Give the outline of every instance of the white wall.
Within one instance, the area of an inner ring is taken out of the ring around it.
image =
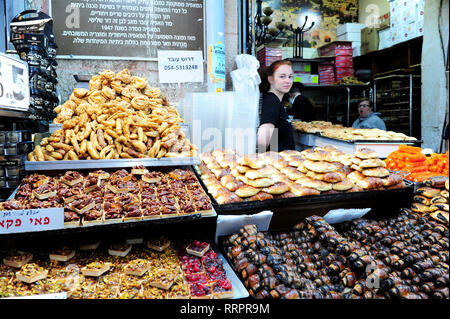
[[[425,3],[424,20],[424,29],[422,55],[422,62],[421,66],[422,72],[422,137],[423,143],[422,147],[427,147],[431,148],[435,151],[440,151],[441,139],[445,117],[448,116],[448,88],[446,83],[445,64],[448,50],[449,28],[449,0],[442,0],[443,8],[439,11],[440,0],[435,0],[431,1],[427,0]]]

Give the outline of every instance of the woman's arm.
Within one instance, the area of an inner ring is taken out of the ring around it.
[[[270,143],[275,127],[275,125],[271,123],[265,123],[260,126],[258,130],[257,143],[258,141],[258,152],[265,152]]]

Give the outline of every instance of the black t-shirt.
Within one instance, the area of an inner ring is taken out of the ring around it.
[[[295,150],[295,145],[292,126],[290,122],[288,122],[288,115],[285,109],[281,103],[278,97],[272,92],[268,92],[263,96],[260,123],[260,125],[267,123],[272,123],[278,130],[278,152],[285,150]]]
[[[314,120],[314,108],[309,99],[302,95],[298,95],[295,99],[289,114],[294,116],[294,119],[299,119],[303,121],[309,122]]]

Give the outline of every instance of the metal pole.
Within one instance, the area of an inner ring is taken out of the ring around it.
[[[376,81],[374,81],[373,96],[374,112],[376,112],[377,108],[377,102],[376,91],[377,93],[376,85]]]
[[[409,135],[412,136],[412,128],[413,122],[412,124],[413,108],[412,102],[413,92],[413,76],[414,75],[410,74],[410,94],[409,103],[410,107],[409,114]]]
[[[347,85],[346,87],[347,91],[347,126],[346,124],[347,128],[349,126],[349,122],[350,106],[350,89]]]

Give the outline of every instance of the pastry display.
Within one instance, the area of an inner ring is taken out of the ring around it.
[[[274,199],[345,192],[357,192],[369,190],[380,190],[406,187],[402,176],[389,171],[386,167],[385,162],[378,158],[378,154],[373,150],[366,148],[356,150],[353,156],[347,154],[332,146],[325,146],[312,148],[301,151],[284,151],[279,153],[269,152],[258,154],[242,156],[231,150],[217,150],[199,155],[203,162],[195,168],[210,194],[214,197],[218,204],[238,203],[244,201],[258,201]]]
[[[98,170],[81,174],[76,171],[69,171],[63,174],[48,176],[34,173],[24,178],[17,191],[15,198],[4,203],[0,203],[0,208],[5,210],[14,209],[64,207],[64,227],[73,227],[142,220],[154,218],[177,216],[182,216],[199,213],[205,216],[211,215],[213,210],[210,198],[205,192],[194,174],[191,170],[176,168],[164,171],[151,171],[137,167],[142,174],[132,174],[134,167],[130,170],[122,169],[109,172]],[[43,197],[37,198],[37,194],[47,194]]]
[[[208,250],[210,246],[208,243],[203,242],[196,240],[189,244],[186,248],[186,252],[190,254],[195,256],[202,257]]]
[[[433,176],[423,182],[423,185],[416,189],[411,206],[411,210],[419,214],[428,216],[441,223],[448,225],[449,221],[449,178],[446,176]]]
[[[9,255],[4,258],[3,259],[3,263],[7,266],[13,267],[16,268],[20,268],[24,265],[31,261],[33,258],[33,254],[26,252],[18,251],[14,251],[7,254]]]
[[[166,98],[161,92],[159,88],[149,87],[147,79],[131,75],[127,68],[117,73],[107,70],[93,76],[89,82],[89,89],[79,88],[74,89],[68,100],[54,109],[57,115],[53,123],[62,124],[62,128],[53,132],[51,136],[43,139],[28,155],[28,161],[83,160],[133,158],[192,157],[196,156],[196,149],[189,141],[182,130],[180,125],[183,121],[175,107],[170,106]]]
[[[347,141],[374,140],[387,141],[391,140],[394,141],[413,141],[418,139],[398,132],[381,130],[376,128],[370,129],[360,129],[349,127],[345,127],[340,124],[334,124],[330,122],[322,121],[303,122],[301,121],[293,121],[292,125],[295,130],[305,133],[319,133],[323,136],[336,139]]]
[[[74,257],[68,263],[56,262],[49,262],[44,253],[36,253],[33,262],[23,265],[19,270],[12,266],[0,265],[0,298],[66,292],[68,299],[173,299],[214,298],[233,298],[234,288],[224,268],[222,260],[214,249],[210,247],[203,257],[191,255],[186,252],[186,246],[195,241],[189,238],[183,239],[170,238],[170,245],[162,252],[149,249],[143,244],[134,245],[132,250],[124,257],[108,255],[110,245],[103,245],[94,251],[77,251]],[[144,242],[166,242],[166,238],[146,238]],[[17,252],[10,252],[11,257]]]
[[[290,230],[267,232],[260,232],[255,225],[245,225],[238,232],[223,239],[223,246],[228,257],[235,270],[239,274],[251,297],[258,299],[403,299],[448,299],[448,225],[442,224],[427,214],[419,214],[404,208],[397,216],[374,220],[361,218],[333,225],[328,224],[322,217],[310,216]]]
[[[106,272],[110,270],[110,264],[97,261],[96,262],[92,262],[86,265],[85,267],[81,268],[81,272],[84,276],[97,277],[101,276],[102,275]]]
[[[67,246],[63,246],[63,247],[56,249],[50,252],[49,255],[50,260],[65,262],[69,261],[71,259],[75,256],[76,251]]]
[[[24,265],[23,265],[19,271],[15,273],[17,279],[23,282],[30,284],[35,282],[46,278],[48,274],[48,270],[41,267],[34,263],[28,263]]]

